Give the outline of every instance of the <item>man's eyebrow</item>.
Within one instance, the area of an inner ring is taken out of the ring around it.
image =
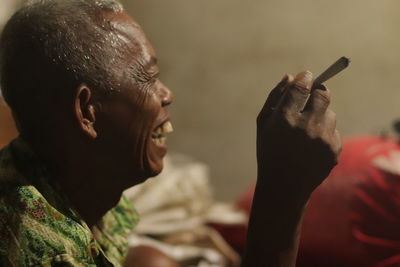
[[[151,57],[147,64],[146,63],[146,67],[151,67],[157,64],[158,60],[156,57],[152,56]]]
[[[153,78],[157,78],[159,75],[159,70],[157,65],[158,59],[156,57],[152,56],[148,62],[145,67],[147,73],[153,77]]]
[[[149,60],[146,62],[144,62],[143,66],[143,70],[146,72],[154,72],[156,68],[157,69],[158,69],[157,66],[158,59],[156,57],[152,56],[151,56]]]

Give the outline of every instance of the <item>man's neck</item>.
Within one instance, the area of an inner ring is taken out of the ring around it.
[[[118,204],[123,192],[128,186],[120,184],[121,179],[115,179],[118,175],[109,171],[105,172],[102,168],[96,167],[93,161],[81,154],[77,156],[77,154],[70,151],[66,151],[65,146],[46,145],[46,147],[33,145],[33,149],[45,163],[53,177],[60,186],[63,192],[69,199],[84,221],[91,227],[97,223],[105,214],[108,211]]]
[[[72,203],[89,227],[91,227],[97,223],[106,213],[116,205],[117,205],[122,195],[123,190],[115,186],[106,185],[102,183],[103,179],[95,175],[90,177],[77,175],[65,177],[58,176],[57,180],[63,191]]]

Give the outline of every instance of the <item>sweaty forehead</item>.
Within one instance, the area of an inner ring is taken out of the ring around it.
[[[111,14],[105,15],[118,38],[122,41],[129,50],[129,53],[132,54],[132,53],[136,56],[140,56],[144,63],[150,63],[155,56],[155,52],[151,44],[145,35],[140,25],[129,16],[125,13],[113,13]]]

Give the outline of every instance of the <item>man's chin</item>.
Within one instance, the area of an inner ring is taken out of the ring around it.
[[[144,178],[149,178],[154,177],[158,175],[162,172],[164,165],[163,158],[165,157],[149,157],[145,160],[144,165]]]
[[[163,168],[163,162],[161,159],[161,162],[157,164],[150,164],[147,173],[147,178],[151,178],[156,176],[160,174],[162,172]]]

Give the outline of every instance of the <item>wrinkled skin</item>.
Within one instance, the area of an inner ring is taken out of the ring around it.
[[[312,81],[312,74],[308,72],[302,72],[294,79],[290,76],[286,76],[270,94],[257,119],[257,148],[258,172],[263,176],[269,173],[279,173],[279,177],[289,177],[293,174],[299,173],[308,178],[304,181],[300,179],[280,180],[267,180],[266,183],[272,183],[276,185],[289,186],[303,191],[306,196],[327,177],[332,168],[337,164],[337,158],[341,148],[341,141],[339,133],[336,129],[336,114],[329,108],[330,100],[330,91],[324,88],[311,91]]]
[[[97,119],[94,126],[98,134],[96,142],[102,145],[95,147],[102,149],[97,153],[111,156],[103,158],[105,164],[112,162],[114,164],[113,169],[118,171],[121,177],[125,177],[134,185],[160,173],[163,167],[163,158],[167,152],[166,145],[157,145],[152,141],[151,136],[156,127],[169,120],[169,114],[165,107],[171,103],[173,97],[171,91],[158,79],[159,71],[155,51],[145,36],[139,25],[124,13],[117,13],[108,18],[120,39],[125,40],[127,49],[126,66],[121,66],[120,91],[116,96],[101,102],[101,108],[96,114]]]
[[[258,172],[257,183],[249,223],[246,252],[243,258],[242,267],[258,266],[262,262],[264,266],[295,266],[299,239],[301,222],[308,198],[312,192],[328,175],[337,162],[337,158],[341,148],[340,136],[336,128],[336,121],[335,114],[329,109],[330,97],[329,90],[324,88],[311,90],[313,81],[311,72],[298,73],[295,79],[287,75],[270,94],[257,119],[257,152]]]
[[[159,71],[154,50],[138,24],[125,13],[104,13],[104,19],[108,21],[118,39],[124,42],[118,49],[122,50],[124,56],[117,67],[110,63],[110,72],[116,75],[115,91],[110,95],[95,97],[95,89],[83,83],[79,85],[71,96],[63,98],[60,103],[56,103],[50,108],[53,123],[46,123],[40,135],[29,140],[40,157],[44,159],[67,195],[90,227],[95,225],[104,214],[118,203],[124,190],[160,173],[163,167],[163,159],[167,151],[167,144],[156,144],[152,139],[153,130],[170,120],[167,106],[173,102],[173,94],[158,78]]]

